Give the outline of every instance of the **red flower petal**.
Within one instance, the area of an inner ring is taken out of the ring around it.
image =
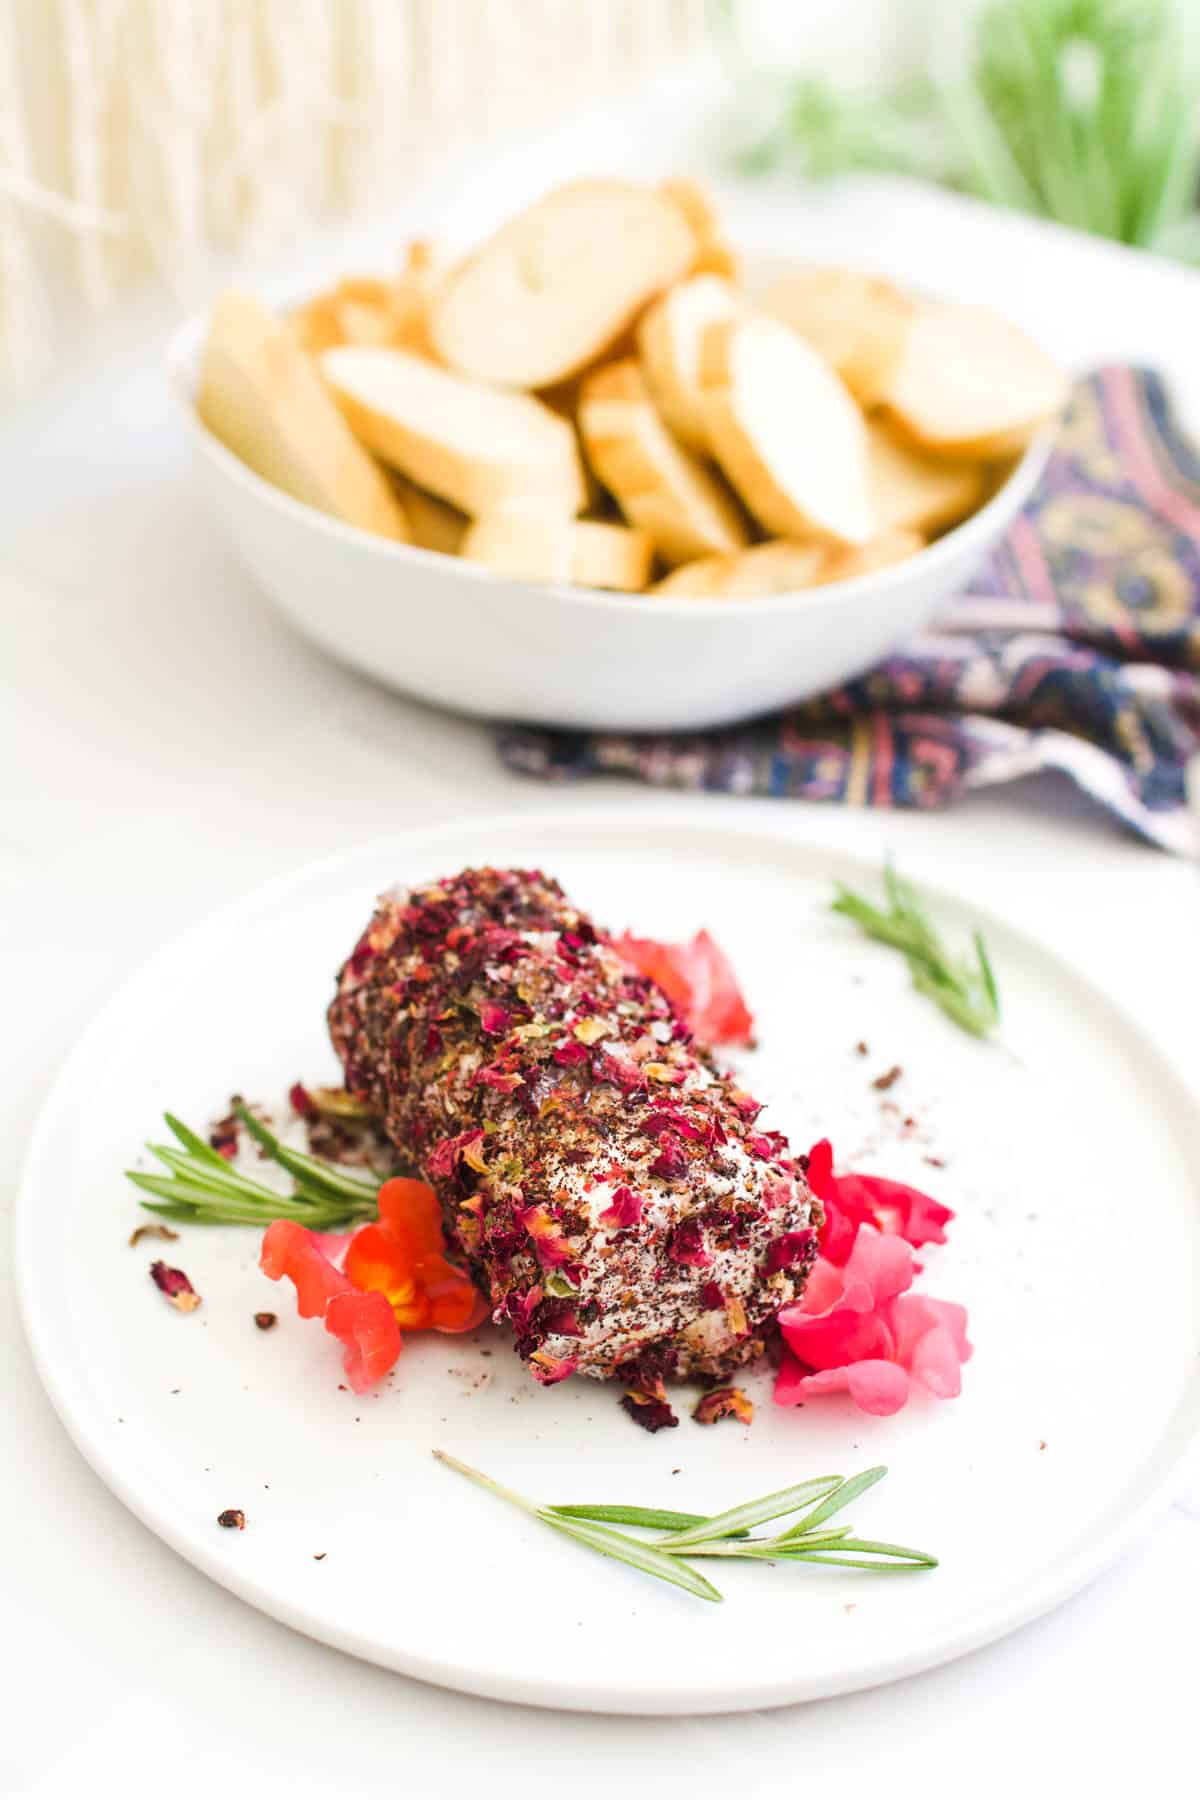
[[[837,1200],[844,1208],[857,1209],[860,1216],[871,1215],[885,1229],[894,1231],[915,1247],[928,1243],[944,1243],[946,1239],[945,1227],[955,1216],[952,1210],[911,1186],[882,1177],[848,1173],[836,1179]]]
[[[656,983],[672,1002],[690,1031],[703,1041],[711,1044],[750,1045],[753,1041],[753,1021],[728,958],[707,931],[700,931],[689,944],[671,944],[626,933],[613,940],[613,946],[631,968]]]
[[[296,1288],[298,1313],[303,1318],[323,1317],[330,1300],[338,1294],[352,1291],[352,1283],[324,1254],[312,1233],[294,1221],[276,1220],[268,1227],[263,1239],[260,1255],[260,1266],[269,1279],[278,1280],[287,1276]]]
[[[362,1293],[352,1290],[337,1293],[329,1300],[324,1317],[325,1328],[344,1345],[344,1369],[349,1386],[357,1393],[365,1392],[393,1367],[402,1350],[401,1334],[392,1309],[384,1295],[376,1291]]]

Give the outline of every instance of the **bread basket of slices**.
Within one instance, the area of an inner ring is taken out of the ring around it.
[[[243,561],[295,624],[333,654],[394,686],[470,713],[597,729],[707,728],[798,699],[860,672],[923,624],[969,578],[1033,490],[1067,389],[1064,373],[1016,326],[988,309],[931,298],[864,270],[820,267],[730,247],[705,191],[683,179],[654,185],[596,177],[555,189],[464,255],[418,240],[388,274],[343,276],[276,306],[240,290],[225,293],[172,344],[171,370],[191,428],[201,482]]]

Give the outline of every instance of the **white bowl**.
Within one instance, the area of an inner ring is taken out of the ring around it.
[[[397,689],[472,715],[582,729],[647,731],[714,728],[805,698],[860,674],[922,628],[948,598],[961,590],[1031,495],[1050,451],[1049,432],[1036,439],[992,498],[968,520],[904,563],[850,580],[788,594],[740,600],[636,596],[502,579],[468,562],[369,535],[295,501],[253,473],[206,429],[195,412],[194,391],[206,320],[194,317],[171,340],[167,365],[189,429],[198,481],[247,568],[297,628],[331,655]]]

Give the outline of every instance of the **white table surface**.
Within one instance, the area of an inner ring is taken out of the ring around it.
[[[1195,1618],[1200,1606],[1200,1484],[1193,1481],[1134,1552],[1060,1612],[954,1665],[874,1692],[762,1715],[632,1721],[527,1711],[434,1690],[355,1662],[263,1618],[178,1560],[110,1496],[72,1447],[37,1382],[14,1308],[8,1232],[0,1233],[0,1621],[0,1793],[202,1794],[224,1781],[237,1794],[572,1795],[747,1795],[838,1783],[853,1796],[877,1776],[891,1794],[990,1793],[1033,1778],[1035,1793],[1069,1772],[1078,1791],[1100,1793],[1174,1769],[1186,1787],[1195,1717]],[[129,320],[86,349],[0,430],[0,662],[4,803],[0,832],[0,959],[10,1048],[0,1089],[4,1194],[10,1195],[33,1113],[64,1052],[95,1005],[154,947],[219,903],[305,859],[394,828],[503,808],[658,802],[632,783],[553,791],[513,778],[498,765],[485,729],[397,697],[323,660],[283,626],[233,562],[194,503],[157,365],[163,322]],[[883,815],[777,802],[744,802],[780,831],[883,854],[1000,907],[1088,968],[1149,1021],[1180,1069],[1200,1089],[1200,961],[1195,954],[1200,875],[1123,835],[1063,785],[1048,779],[974,798],[938,816]],[[1200,280],[1173,267],[897,183],[863,182],[786,203],[786,230],[815,254],[851,254],[936,286],[986,297],[1022,316],[1076,366],[1120,354],[1159,364],[1200,422]],[[781,200],[759,190],[744,203],[762,227]],[[1130,1279],[1153,1280],[1152,1249],[1137,1248]]]

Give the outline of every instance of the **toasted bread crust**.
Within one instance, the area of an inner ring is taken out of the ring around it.
[[[599,480],[613,493],[627,519],[649,533],[663,560],[675,565],[706,554],[733,551],[748,541],[748,529],[736,503],[715,473],[674,440],[657,414],[638,363],[631,359],[600,370],[585,383],[579,409],[579,426],[587,457]]]
[[[695,252],[695,238],[678,206],[658,192],[629,181],[578,181],[549,194],[509,222],[444,281],[431,302],[429,321],[432,344],[445,363],[470,377],[509,387],[537,389],[561,382],[604,356],[650,300],[687,272]]]
[[[409,535],[405,514],[382,472],[351,434],[292,329],[255,298],[230,290],[214,306],[202,362],[196,403],[199,416],[214,435],[258,475],[294,498],[368,532],[402,541]]]

